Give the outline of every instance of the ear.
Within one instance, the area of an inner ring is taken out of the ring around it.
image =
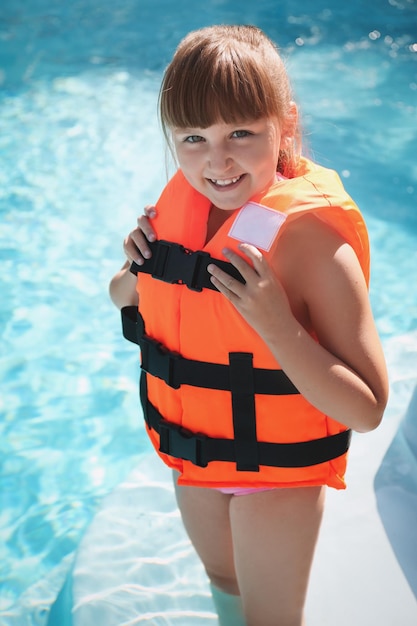
[[[285,118],[282,130],[282,140],[284,148],[286,143],[292,143],[295,137],[297,131],[298,119],[298,110],[297,106],[295,102],[291,101],[287,114]]]

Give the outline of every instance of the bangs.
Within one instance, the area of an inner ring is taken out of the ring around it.
[[[168,69],[161,87],[160,96],[160,112],[163,125],[172,128],[205,128],[220,122],[231,123],[252,120],[279,114],[274,107],[276,100],[270,75],[265,72],[256,50],[237,50],[226,43],[220,53],[217,46],[216,54],[212,54],[211,46],[200,48],[183,57],[181,65]]]

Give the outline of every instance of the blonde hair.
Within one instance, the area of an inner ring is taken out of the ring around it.
[[[259,28],[252,26],[235,26],[222,25],[203,28],[190,33],[181,41],[164,75],[159,96],[159,113],[165,137],[170,144],[170,128],[206,128],[216,123],[236,123],[274,117],[285,130],[292,105],[292,90],[284,64],[275,45]],[[291,130],[291,139],[280,152],[277,168],[283,175],[290,177],[294,175],[301,148],[301,133],[297,123],[297,128]]]

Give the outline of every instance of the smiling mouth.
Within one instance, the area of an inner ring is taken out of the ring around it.
[[[227,179],[209,179],[211,183],[218,187],[224,188],[235,184],[244,176],[242,175],[236,177]]]

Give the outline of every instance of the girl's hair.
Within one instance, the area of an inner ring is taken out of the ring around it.
[[[261,30],[253,26],[234,26],[223,25],[208,27],[192,32],[181,41],[164,75],[159,96],[159,110],[164,135],[170,144],[170,128],[206,128],[216,123],[240,123],[259,119],[263,117],[275,117],[284,128],[289,115],[292,99],[292,90],[284,64],[275,45]],[[285,149],[280,151],[277,170],[289,178],[294,174],[301,148],[301,134],[298,127],[290,132],[294,139],[286,142]]]

